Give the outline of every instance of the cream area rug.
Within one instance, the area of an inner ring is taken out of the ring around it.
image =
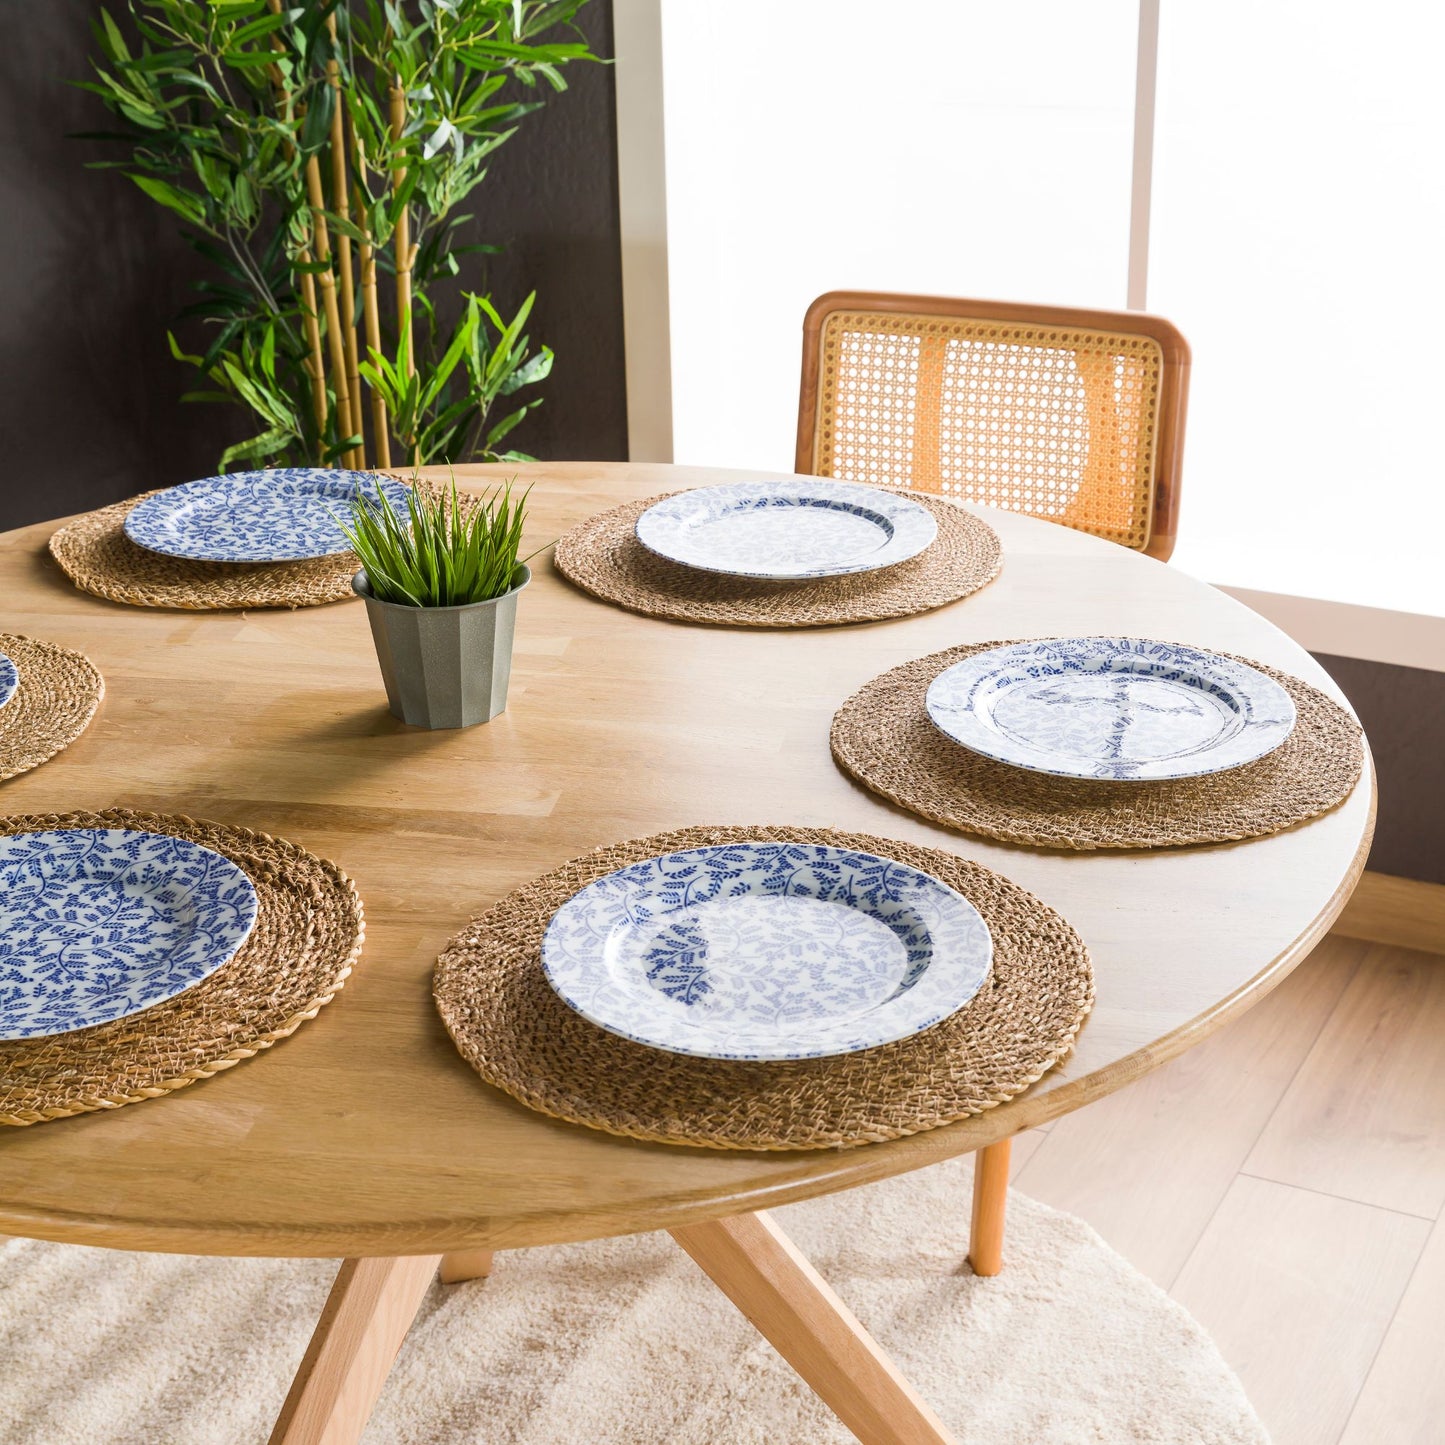
[[[1237,1380],[1194,1320],[1076,1218],[1011,1194],[1004,1271],[994,1279],[975,1278],[963,1262],[972,1164],[966,1159],[776,1211],[775,1216],[950,1426],[967,1445],[1257,1444],[1268,1441]],[[500,1254],[491,1279],[430,1290],[364,1436],[365,1445],[816,1445],[853,1439],[665,1234]],[[335,1263],[138,1255],[14,1239],[0,1249],[0,1440],[7,1445],[262,1445],[335,1274]]]

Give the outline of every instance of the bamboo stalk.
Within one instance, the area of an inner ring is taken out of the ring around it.
[[[376,276],[376,261],[366,209],[358,190],[356,211],[358,225],[362,235],[358,248],[362,306],[368,352],[381,350],[380,312]],[[389,421],[385,400],[375,388],[370,388],[375,453],[377,465],[382,468],[391,467]],[[354,121],[348,115],[348,127],[354,169],[359,176],[362,170],[355,134]]]
[[[394,236],[397,318],[399,339],[403,333],[406,339],[406,375],[413,375],[416,369],[412,320],[412,270],[416,252],[411,242],[409,206],[403,206],[398,215]],[[400,143],[404,132],[406,113],[405,92],[394,83],[389,91],[391,132],[394,142]],[[405,166],[393,170],[393,193],[399,192],[405,181],[407,173]],[[420,465],[419,453],[413,446],[412,465]]]
[[[341,326],[328,230],[324,213],[325,201],[318,157],[314,154],[307,159],[305,170],[308,197],[311,209],[312,232],[317,262],[326,268],[317,275],[327,327],[327,338],[330,355],[332,388],[335,395],[338,438],[345,433],[352,423],[348,382],[346,350]]]
[[[318,443],[324,443],[327,412],[326,380],[313,274],[303,269],[298,277],[303,305],[303,328],[307,339],[308,351],[305,364],[311,383],[312,404],[318,432]],[[290,96],[279,67],[273,64],[268,69],[273,86],[281,99],[283,112],[290,112]],[[303,268],[309,266],[311,258],[309,246],[303,245],[297,253],[298,264]],[[281,14],[281,0],[267,0],[273,14]],[[273,49],[284,49],[280,36],[272,32],[271,43]]]
[[[357,468],[366,468],[366,455],[358,346],[355,327],[356,308],[350,238],[343,233],[338,235],[336,247],[340,288],[339,301],[344,322],[343,331],[349,399],[349,431],[363,439],[348,454],[348,464]],[[330,143],[332,170],[332,211],[343,220],[350,220],[343,93],[341,88],[339,63],[333,57],[327,68],[334,101]],[[334,13],[327,19],[332,41],[337,42],[337,27]]]

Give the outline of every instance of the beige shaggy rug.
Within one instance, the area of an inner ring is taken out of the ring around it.
[[[1266,1442],[1265,1432],[1215,1346],[1190,1316],[1075,1218],[1012,1194],[1004,1273],[978,1280],[962,1263],[972,1166],[967,1159],[777,1211],[776,1216],[960,1438],[981,1445],[1101,1445]],[[665,1234],[501,1254],[491,1279],[430,1290],[365,1434],[365,1445],[801,1445],[852,1439]],[[0,1247],[0,1440],[7,1445],[263,1445],[334,1274],[335,1263],[137,1255],[17,1240]]]

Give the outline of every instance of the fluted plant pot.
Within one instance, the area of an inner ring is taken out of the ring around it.
[[[500,597],[458,606],[422,607],[392,603],[373,596],[363,570],[353,577],[353,589],[365,602],[391,713],[406,723],[430,729],[454,729],[487,722],[505,710],[510,673],[518,596],[531,579],[530,568],[520,566],[521,581]]]

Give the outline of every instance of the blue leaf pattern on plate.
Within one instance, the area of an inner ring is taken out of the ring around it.
[[[652,552],[691,567],[733,575],[780,579],[804,579],[869,571],[897,564],[925,550],[937,536],[935,517],[915,500],[883,489],[856,483],[801,480],[727,484],[688,491],[665,499],[644,511],[634,527],[639,541]]]
[[[181,838],[133,830],[79,828],[0,836],[0,1040],[58,1034],[120,1019],[180,994],[232,958],[253,929],[259,903],[248,875],[224,856]]]
[[[336,518],[347,518],[352,499],[361,493],[375,500],[383,493],[404,514],[407,488],[400,483],[361,472],[313,468],[280,468],[228,474],[187,483],[160,493],[137,504],[126,516],[123,528],[131,541],[154,552],[198,560],[240,562],[269,562],[306,559],[343,553],[350,547]]]
[[[17,667],[11,658],[0,652],[0,708],[9,702],[18,687],[19,677]]]
[[[1068,638],[1022,643],[975,654],[941,673],[929,687],[926,700],[928,715],[941,731],[975,752],[1021,768],[1064,776],[1123,781],[1169,779],[1220,772],[1260,758],[1285,742],[1295,722],[1294,702],[1284,688],[1256,668],[1183,644],[1128,638]]]
[[[956,1011],[981,988],[991,966],[992,946],[986,925],[968,900],[925,873],[873,854],[791,842],[751,842],[683,851],[636,863],[587,885],[556,912],[543,939],[543,966],[550,983],[569,1006],[609,1031],[661,1049],[707,1057],[756,1060],[819,1057],[874,1047],[926,1029]]]

